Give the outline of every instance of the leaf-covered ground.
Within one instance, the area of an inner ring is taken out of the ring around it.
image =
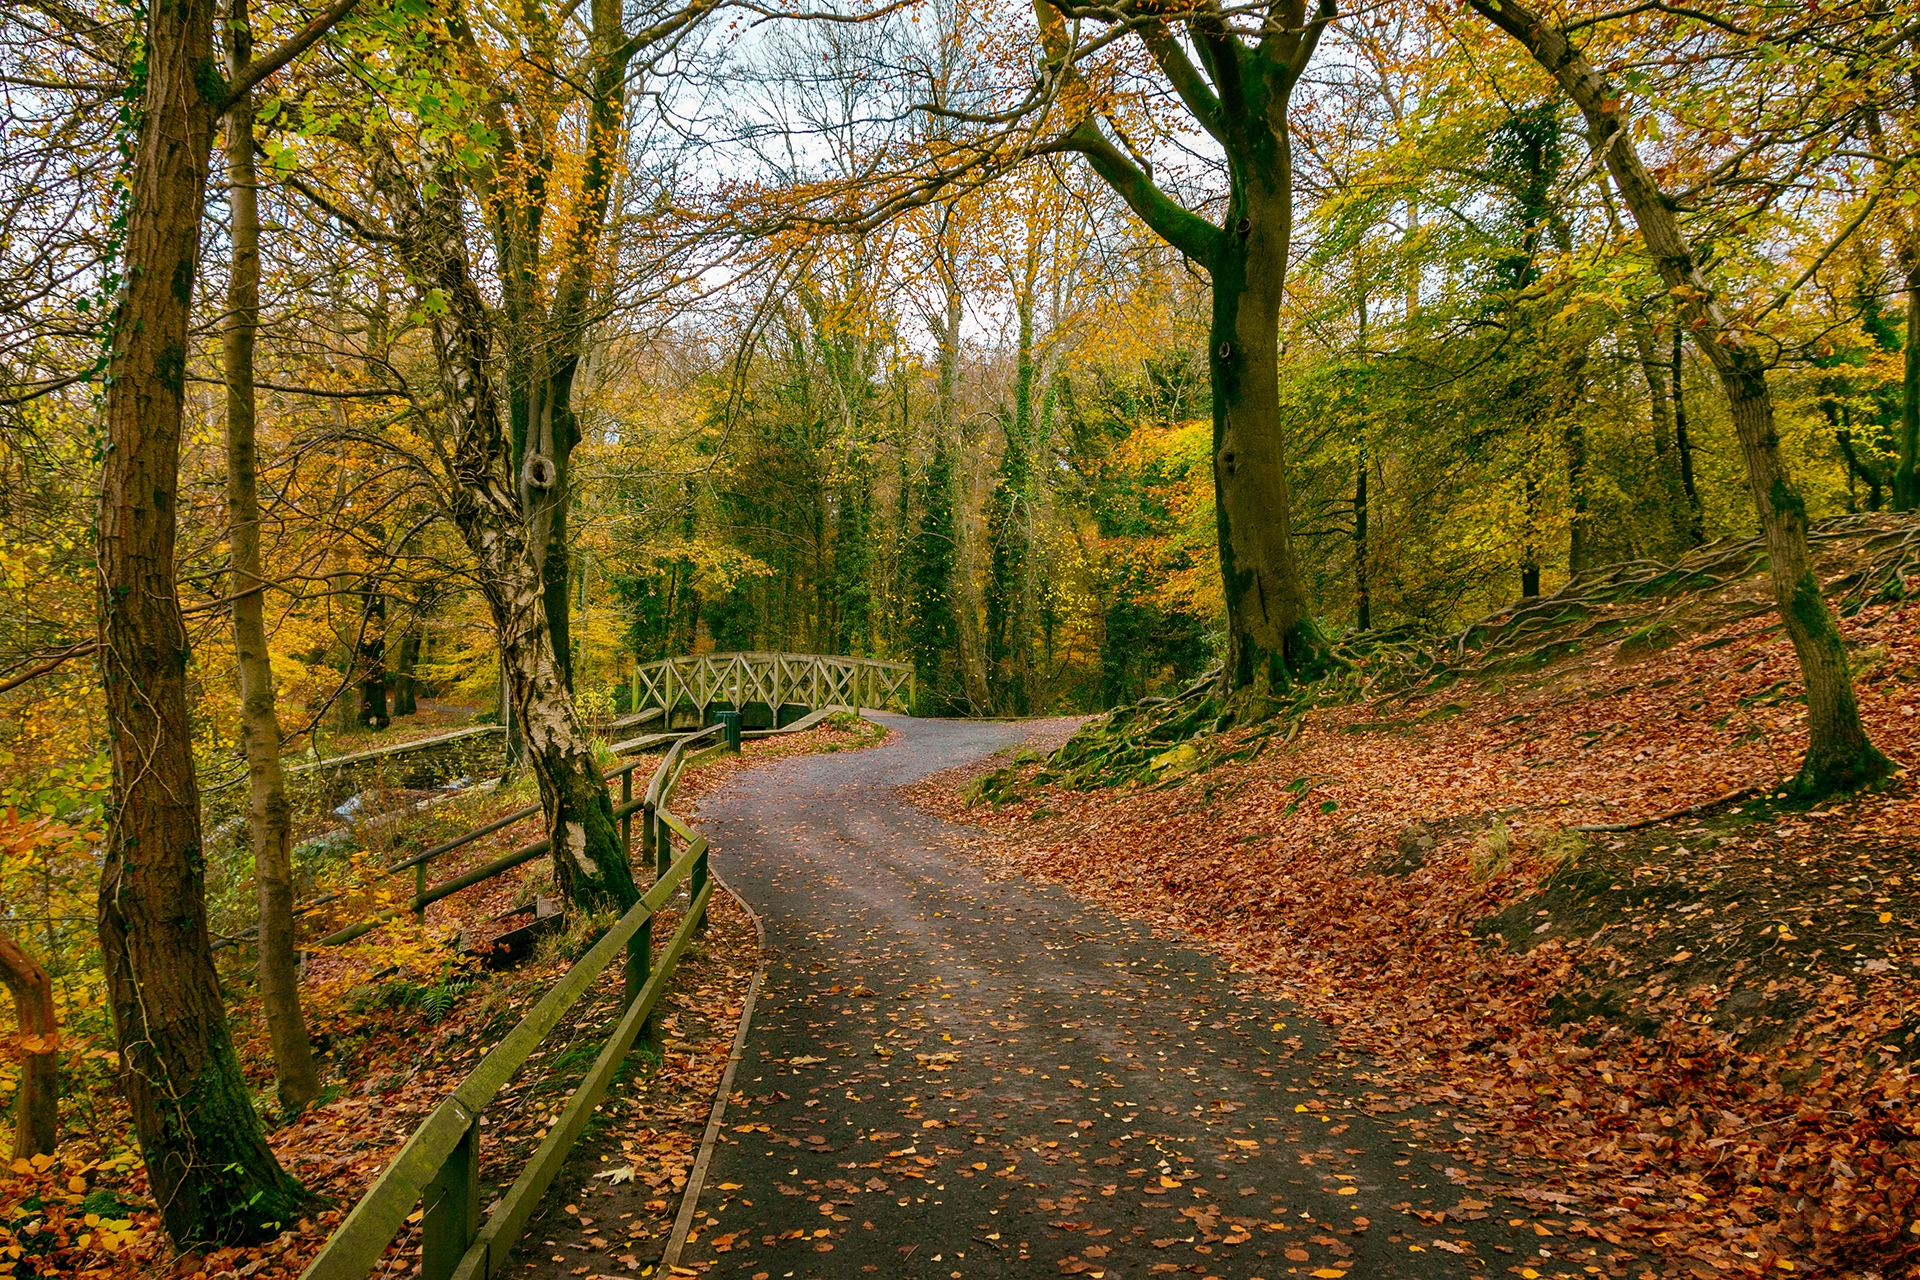
[[[1195,940],[1338,1028],[1343,1048],[1371,1056],[1395,1086],[1452,1110],[1446,1122],[1404,1118],[1407,1132],[1515,1185],[1514,1194],[1562,1207],[1572,1233],[1666,1259],[1661,1274],[1906,1275],[1920,1260],[1920,1188],[1912,1073],[1920,1029],[1920,809],[1904,776],[1887,791],[1797,810],[1777,796],[1804,744],[1794,655],[1762,604],[1765,580],[1737,567],[1720,581],[1659,599],[1594,600],[1528,631],[1528,645],[1393,682],[1394,694],[1180,742],[1098,725],[1049,764],[1030,751],[993,773],[959,769],[914,789],[923,806],[992,831],[974,847],[988,866],[1048,881]],[[1902,766],[1913,762],[1920,679],[1919,605],[1872,603],[1844,622],[1873,739]],[[1858,540],[1822,549],[1836,596],[1863,552]],[[1099,753],[1127,784],[1102,789],[1084,762]],[[1534,1259],[1516,1273],[1581,1275]],[[1136,717],[1164,724],[1183,714],[1178,704]]]
[[[175,1255],[161,1232],[122,1099],[106,1088],[64,1098],[58,1157],[0,1169],[0,1276],[176,1277],[293,1280],[411,1132],[588,945],[580,934],[553,940],[518,970],[481,974],[458,964],[451,944],[465,927],[484,933],[491,916],[549,884],[546,864],[539,860],[435,904],[419,926],[407,921],[308,963],[304,993],[326,1085],[323,1102],[269,1135],[282,1163],[329,1204],[265,1246]],[[639,1047],[562,1180],[554,1185],[535,1246],[552,1237],[568,1265],[547,1264],[557,1274],[586,1275],[582,1255],[602,1236],[618,1248],[593,1262],[606,1270],[645,1268],[660,1255],[720,1073],[757,951],[751,923],[726,895],[716,895],[709,932],[684,958],[658,1018],[660,1037]],[[617,1019],[620,976],[617,965],[578,1006],[487,1113],[483,1141],[483,1208],[518,1172]],[[674,802],[685,813],[702,791],[744,769],[793,754],[868,747],[884,735],[875,725],[851,720],[745,745],[740,757],[723,756],[686,774]],[[272,1109],[271,1063],[244,951],[221,953],[237,1043],[261,1112]],[[493,835],[434,866],[436,880],[536,838],[534,820]],[[591,1176],[610,1166],[633,1169],[632,1204],[603,1221],[580,1222],[580,1206],[599,1202],[616,1183]],[[473,826],[524,802],[516,792],[460,811]],[[417,1261],[418,1236],[404,1231],[388,1258],[402,1275]],[[417,833],[424,844],[443,837],[441,815]],[[378,889],[336,909],[380,906]],[[654,933],[662,941],[677,923],[671,906]],[[385,830],[382,857],[406,853]],[[106,1054],[102,1046],[73,1045],[74,1054]]]

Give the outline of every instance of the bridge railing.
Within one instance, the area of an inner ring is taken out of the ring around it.
[[[623,768],[623,802],[613,810],[631,853],[631,817],[638,811],[658,873],[654,885],[535,1006],[424,1121],[307,1267],[301,1280],[364,1280],[420,1205],[422,1280],[488,1280],[502,1272],[510,1252],[664,992],[678,959],[703,923],[713,888],[707,872],[707,841],[666,807],[683,768],[728,749],[724,739],[690,753],[689,748],[720,735],[721,725],[677,740],[657,767],[642,799],[633,800],[631,778],[638,761]],[[625,961],[624,1013],[588,1072],[513,1185],[482,1224],[479,1214],[481,1113],[584,994],[624,951]],[[672,938],[658,956],[653,955],[651,922],[686,879],[690,902]],[[672,850],[675,837],[684,845],[677,857]]]
[[[916,688],[913,664],[880,659],[772,652],[724,652],[668,658],[632,667],[631,707],[634,711],[657,706],[669,717],[677,706],[688,705],[703,715],[710,704],[724,701],[737,709],[753,702],[767,705],[777,718],[781,706],[792,705],[857,711],[863,707],[882,707],[898,696],[911,703]]]

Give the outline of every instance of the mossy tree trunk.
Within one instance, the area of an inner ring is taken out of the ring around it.
[[[282,743],[265,621],[265,578],[260,545],[261,510],[258,496],[254,356],[259,309],[260,231],[252,97],[244,94],[228,111],[226,149],[231,260],[223,349],[226,401],[227,482],[233,586],[232,616],[241,705],[240,730],[249,776],[250,819],[259,920],[256,939],[257,972],[282,1108],[297,1114],[318,1097],[321,1088],[300,1001],[291,860],[291,818],[281,759]],[[226,19],[229,70],[237,75],[253,57],[247,0],[231,0]]]
[[[1221,9],[1201,6],[1177,18],[1199,58],[1197,65],[1165,18],[1130,19],[1154,62],[1197,125],[1214,137],[1228,159],[1229,194],[1222,226],[1180,204],[1154,183],[1150,171],[1102,131],[1092,102],[1069,65],[1077,53],[1064,11],[1049,0],[1034,0],[1043,46],[1070,86],[1067,103],[1082,114],[1055,149],[1078,152],[1152,230],[1210,274],[1213,294],[1209,360],[1213,407],[1215,491],[1220,564],[1229,626],[1224,682],[1229,690],[1265,691],[1315,671],[1325,651],[1310,615],[1293,545],[1288,474],[1278,393],[1279,332],[1293,220],[1293,172],[1288,115],[1292,93],[1335,11],[1328,1],[1313,12],[1297,0],[1273,3],[1257,40],[1242,38]]]
[[[1634,217],[1658,271],[1677,303],[1684,326],[1720,377],[1767,545],[1776,605],[1799,660],[1806,689],[1809,745],[1793,788],[1803,795],[1823,795],[1875,782],[1890,773],[1891,763],[1869,742],[1859,716],[1843,640],[1814,574],[1807,536],[1808,512],[1781,456],[1764,357],[1728,319],[1666,196],[1643,164],[1626,123],[1621,97],[1570,43],[1561,29],[1513,0],[1469,0],[1475,10],[1522,44],[1573,100],[1584,116],[1593,153],[1604,158],[1616,188]]]

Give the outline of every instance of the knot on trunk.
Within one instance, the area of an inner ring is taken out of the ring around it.
[[[525,476],[528,486],[532,489],[544,492],[552,489],[557,481],[557,469],[552,460],[539,453],[533,453],[528,456],[525,466]]]

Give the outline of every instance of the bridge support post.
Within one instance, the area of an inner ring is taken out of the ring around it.
[[[468,1128],[423,1194],[421,1278],[425,1280],[449,1280],[479,1231],[479,1118],[477,1114],[468,1116]]]

